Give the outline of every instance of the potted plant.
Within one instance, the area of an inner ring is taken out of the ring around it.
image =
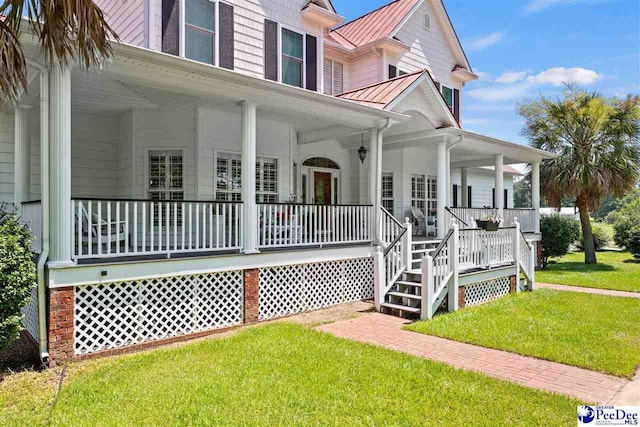
[[[502,221],[501,217],[495,216],[487,216],[480,219],[476,220],[478,227],[487,231],[497,231],[499,226]]]

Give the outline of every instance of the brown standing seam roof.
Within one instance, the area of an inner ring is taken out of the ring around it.
[[[429,72],[425,70],[416,72],[368,86],[343,93],[336,96],[338,97],[381,109],[386,107],[424,74]]]
[[[352,48],[362,46],[375,41],[389,37],[394,30],[418,2],[420,0],[396,0],[363,16],[341,26],[332,31],[327,37],[332,40],[342,44],[347,47]]]

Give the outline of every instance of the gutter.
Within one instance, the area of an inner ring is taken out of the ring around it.
[[[40,103],[41,127],[40,131],[41,159],[41,171],[42,175],[41,186],[42,230],[42,247],[40,256],[38,260],[37,267],[38,305],[38,314],[39,350],[41,362],[46,365],[49,361],[48,344],[46,298],[46,264],[48,259],[50,246],[49,233],[49,124],[49,70],[41,64],[31,60],[27,59],[27,64],[32,67],[38,70],[40,74]]]

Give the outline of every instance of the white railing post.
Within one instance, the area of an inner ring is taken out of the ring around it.
[[[435,293],[434,289],[433,264],[433,258],[429,255],[422,258],[421,269],[422,269],[421,282],[422,286],[421,291],[421,312],[420,316],[421,320],[427,320],[433,318],[433,309]]]
[[[451,229],[453,230],[453,234],[451,235],[449,243],[450,247],[449,256],[449,262],[450,270],[453,274],[448,286],[449,286],[448,293],[448,311],[450,312],[458,310],[458,300],[459,268],[459,256],[460,252],[459,237],[459,227],[455,218],[451,218]]]
[[[530,291],[532,291],[535,289],[535,259],[537,255],[537,251],[535,251],[531,243],[527,242],[529,246],[530,250],[529,264],[530,284],[529,283]]]
[[[384,293],[386,285],[386,276],[384,256],[381,247],[377,246],[374,253],[374,299],[376,311],[381,311],[381,305],[384,299]]]
[[[406,230],[404,239],[403,240],[403,252],[405,269],[410,270],[412,269],[412,263],[413,259],[412,250],[412,225],[408,216],[405,220],[404,226]]]
[[[515,267],[516,288],[516,292],[520,292],[521,288],[520,259],[520,225],[518,221],[517,217],[514,217],[514,223],[515,227],[513,239],[513,244]]]

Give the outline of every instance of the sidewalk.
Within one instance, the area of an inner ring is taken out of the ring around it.
[[[535,286],[539,288],[543,288],[564,291],[577,292],[593,294],[621,297],[636,298],[640,299],[640,293],[623,291],[609,290],[604,289],[592,288],[573,286],[553,284],[541,283],[536,283]]]
[[[407,320],[378,313],[373,313],[320,326],[318,330],[330,333],[336,336],[375,345],[445,363],[460,368],[475,371],[530,387],[573,396],[587,402],[605,404],[610,402],[624,386],[632,383],[625,379],[562,364],[519,355],[503,351],[496,350],[403,330],[402,326],[410,322]]]

